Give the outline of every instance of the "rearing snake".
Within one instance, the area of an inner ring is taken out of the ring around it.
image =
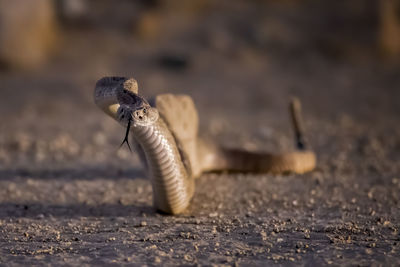
[[[94,93],[94,99],[97,106],[127,128],[127,134],[123,142],[127,141],[127,136],[129,132],[133,135],[134,143],[142,162],[146,167],[153,189],[153,200],[155,208],[165,213],[176,214],[180,213],[186,209],[194,193],[194,179],[206,171],[229,171],[283,173],[291,172],[296,173],[302,173],[312,170],[316,164],[316,157],[314,152],[306,149],[300,114],[300,102],[296,100],[292,101],[290,106],[297,143],[298,150],[281,154],[255,153],[238,150],[229,150],[204,141],[197,136],[198,130],[198,113],[190,96],[166,94],[156,96],[151,106],[146,99],[138,95],[138,88],[136,80],[120,77],[104,77],[97,82]]]

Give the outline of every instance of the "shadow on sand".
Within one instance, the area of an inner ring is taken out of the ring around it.
[[[50,169],[27,169],[23,168],[13,169],[8,169],[0,170],[0,181],[11,181],[17,178],[48,179],[50,180],[52,179],[85,180],[92,180],[101,178],[115,180],[125,178],[134,179],[146,177],[145,172],[141,169],[132,168],[128,169],[120,169],[113,167],[103,167],[99,168],[95,167],[83,167],[79,168],[72,168]]]
[[[92,205],[82,204],[67,204],[63,205],[61,204],[57,205],[38,203],[19,203],[21,204],[13,203],[0,203],[0,219],[20,218],[39,219],[51,219],[52,217],[67,218],[92,217],[141,217],[145,214],[150,216],[158,214],[152,206],[138,205],[107,204]]]

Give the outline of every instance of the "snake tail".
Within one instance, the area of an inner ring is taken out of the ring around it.
[[[310,149],[304,133],[304,128],[301,113],[301,103],[297,98],[293,98],[289,105],[289,109],[292,121],[296,145],[296,150],[291,152],[277,153],[271,153],[247,151],[240,149],[232,149],[215,146],[209,143],[200,143],[198,149],[200,154],[205,155],[203,162],[203,171],[216,171],[241,172],[264,173],[280,174],[281,173],[304,173],[313,170],[316,165],[316,154]]]

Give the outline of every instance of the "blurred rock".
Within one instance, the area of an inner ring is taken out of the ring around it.
[[[69,23],[81,22],[86,17],[87,17],[89,9],[88,2],[87,0],[57,0],[56,2],[57,6],[57,10],[60,15],[60,16],[64,22]]]
[[[147,1],[151,4],[146,4],[147,2],[143,1],[142,6],[138,8],[139,12],[138,20],[134,20],[133,28],[135,33],[141,40],[148,41],[156,41],[166,35],[169,36],[174,33],[191,28],[193,22],[195,22],[211,8],[213,1],[207,0],[180,1],[178,0],[155,0],[153,1]]]
[[[56,35],[57,29],[55,16],[54,3],[50,0],[38,0],[34,1],[26,0],[18,0],[12,1],[0,0],[0,61],[4,67],[26,69],[32,69],[44,63],[55,46]]]
[[[137,34],[140,39],[145,40],[153,41],[157,39],[157,37],[160,33],[162,21],[162,16],[158,13],[160,12],[156,11],[150,10],[152,11],[145,12],[141,15],[140,19],[136,22],[134,27]]]
[[[400,55],[400,0],[379,0],[380,6],[380,25],[379,40],[382,51],[389,57],[394,57],[398,58]]]
[[[171,70],[179,71],[183,70],[187,68],[189,64],[189,57],[183,54],[176,53],[170,52],[166,52],[162,54],[159,57],[158,61],[160,66],[166,69]]]

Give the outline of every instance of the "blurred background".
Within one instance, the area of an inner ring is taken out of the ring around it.
[[[335,263],[339,265],[399,265],[400,223],[400,0],[341,0],[329,1],[307,0],[118,0],[0,0],[0,261],[24,265],[49,263],[55,265],[104,265],[133,263],[175,265],[183,264],[256,266],[271,263],[319,266]],[[296,96],[302,100],[307,137],[318,158],[317,170],[303,175],[206,174],[196,181],[196,191],[187,216],[161,216],[152,210],[152,190],[135,153],[130,153],[126,146],[119,148],[125,133],[123,128],[97,108],[92,98],[96,81],[105,76],[123,76],[137,78],[140,94],[148,97],[163,93],[189,94],[199,109],[201,134],[226,146],[249,150],[272,151],[292,150],[295,144],[288,113],[289,98]]]
[[[96,81],[104,76],[124,76],[137,78],[141,95],[150,96],[166,92],[190,94],[200,110],[201,132],[210,136],[229,146],[242,146],[249,149],[287,149],[292,147],[292,139],[286,105],[292,95],[302,98],[306,120],[314,147],[322,154],[328,154],[335,148],[328,136],[358,134],[369,128],[399,132],[399,114],[400,6],[399,0],[363,0],[341,1],[287,0],[282,1],[242,0],[195,0],[191,1],[165,0],[100,1],[88,0],[0,0],[0,167],[4,170],[90,166],[132,166],[132,155],[125,149],[117,150],[125,130],[104,115],[93,103],[92,94]],[[344,147],[355,140],[343,139]],[[350,132],[345,132],[346,127],[352,127]]]

